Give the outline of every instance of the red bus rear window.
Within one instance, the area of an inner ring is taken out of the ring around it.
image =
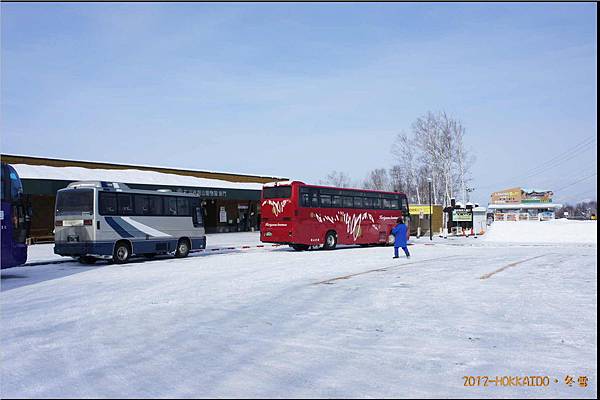
[[[292,190],[291,186],[278,186],[274,187],[269,187],[263,188],[263,198],[266,199],[287,198],[291,198],[291,190]]]

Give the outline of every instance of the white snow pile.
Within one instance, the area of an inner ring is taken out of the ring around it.
[[[59,167],[36,165],[35,166],[23,164],[11,164],[22,179],[49,179],[75,181],[102,181],[117,182],[137,184],[147,184],[214,188],[235,189],[262,190],[262,184],[258,183],[238,182],[233,182],[222,180],[172,174],[133,169],[94,169],[78,167]]]
[[[563,219],[548,221],[521,221],[517,222],[507,221],[495,221],[484,237],[484,241],[493,242],[530,243],[550,243],[554,244],[573,243],[580,243],[593,244],[597,243],[597,221],[579,221]]]

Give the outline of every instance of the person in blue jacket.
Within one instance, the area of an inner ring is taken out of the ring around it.
[[[392,229],[392,233],[395,237],[394,250],[394,259],[399,258],[398,251],[399,248],[402,248],[407,258],[410,258],[410,254],[407,245],[407,227],[404,223],[402,217],[397,218],[397,225]]]

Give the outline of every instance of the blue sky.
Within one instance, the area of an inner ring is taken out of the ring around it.
[[[461,120],[467,128],[468,146],[477,159],[472,167],[476,200],[486,204],[490,191],[518,185],[554,189],[560,202],[596,198],[596,177],[571,184],[598,171],[596,142],[539,175],[534,173],[540,164],[597,135],[597,21],[595,4],[425,4],[391,3],[171,4],[27,4],[1,3],[1,146],[4,153],[276,175],[317,183],[331,170],[343,170],[360,182],[371,169],[393,165],[390,148],[397,133],[410,130],[411,122],[428,111],[445,111]]]

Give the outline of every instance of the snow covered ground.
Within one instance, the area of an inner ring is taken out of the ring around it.
[[[226,252],[202,253],[186,259],[164,258],[119,266],[102,263],[86,267],[75,262],[21,267],[2,271],[1,314],[1,397],[469,397],[534,397],[595,398],[597,394],[597,245],[582,237],[579,244],[513,244],[481,238],[419,239],[411,246],[412,259],[391,260],[392,248],[380,247],[363,248],[347,247],[332,251],[294,252],[285,247],[253,248]],[[550,376],[549,387],[465,387],[463,376],[507,376]],[[238,246],[258,243],[258,234],[211,235],[209,246]],[[578,387],[578,376],[588,376],[588,387]],[[563,382],[568,374],[576,380],[571,387]]]
[[[492,224],[490,230],[485,234],[484,240],[494,242],[519,243],[597,243],[597,221],[584,221],[561,219],[547,221],[497,221]]]

